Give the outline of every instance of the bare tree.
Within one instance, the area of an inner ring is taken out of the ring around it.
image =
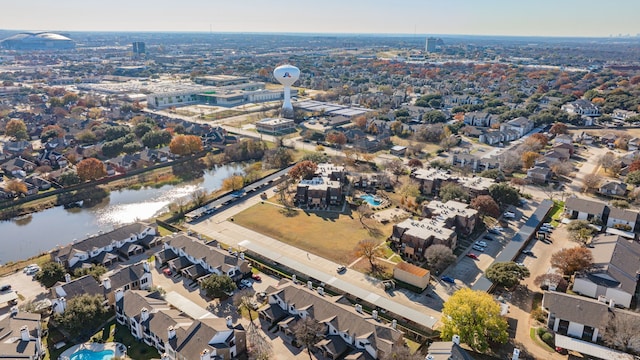
[[[324,336],[324,326],[311,317],[307,316],[302,319],[298,321],[294,328],[294,335],[297,342],[301,345],[306,348],[309,356],[309,359],[312,360],[311,354],[311,350],[314,345]]]
[[[617,159],[614,153],[612,152],[608,152],[606,153],[600,157],[599,161],[599,165],[601,166],[607,171],[615,165],[617,161]]]
[[[439,273],[456,260],[455,256],[450,248],[444,245],[440,244],[436,244],[428,247],[425,252],[425,257],[428,263],[431,270]]]
[[[247,329],[247,347],[249,358],[251,360],[268,360],[273,358],[273,348],[270,339],[266,338],[260,331],[257,327],[252,326]]]
[[[255,326],[253,320],[253,314],[254,306],[255,302],[253,298],[253,294],[248,290],[244,290],[234,295],[233,302],[236,307],[240,310],[245,310],[248,312],[250,320],[250,325],[251,327]]]
[[[376,267],[375,266],[375,258],[382,255],[382,249],[379,248],[379,244],[376,240],[372,239],[365,239],[358,242],[355,248],[355,252],[356,256],[365,258],[369,261],[372,271],[375,271]]]
[[[357,211],[359,220],[364,229],[368,229],[369,227],[364,221],[365,218],[369,218],[373,213],[372,209],[370,207],[367,203],[363,202],[362,204],[358,206]]]
[[[636,354],[640,352],[640,317],[616,312],[614,311],[611,315],[604,334],[604,340],[606,344],[610,346],[626,352],[632,352]]]
[[[192,201],[194,205],[198,207],[203,205],[206,200],[208,194],[206,190],[207,189],[201,189],[194,191],[191,195]]]
[[[586,192],[587,191],[591,191],[589,190],[597,189],[602,181],[602,177],[596,174],[586,174],[583,178],[583,184]]]
[[[385,167],[394,175],[396,176],[396,177],[395,181],[398,182],[399,176],[404,174],[405,172],[405,168],[403,163],[402,160],[398,159],[394,159],[385,163]]]

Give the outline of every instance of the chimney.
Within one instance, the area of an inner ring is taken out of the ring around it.
[[[232,328],[233,326],[233,318],[230,316],[228,316],[225,318],[227,327]]]
[[[122,299],[124,295],[123,289],[119,288],[115,291],[115,300],[116,302]]]
[[[168,339],[170,340],[176,337],[176,332],[173,326],[169,326],[167,332],[168,330]]]
[[[222,248],[220,243],[218,243],[217,246],[218,249],[221,249]]]
[[[148,261],[144,261],[143,263],[143,267],[145,271],[145,272],[149,273],[150,271],[150,266]]]
[[[372,317],[374,320],[378,320],[378,312],[377,310],[373,310],[372,313]]]
[[[362,313],[362,306],[359,304],[355,304],[355,308],[356,312],[361,313]]]
[[[514,348],[512,358],[512,360],[518,360],[519,358],[520,350],[518,348]]]
[[[609,307],[610,309],[614,309],[615,307],[615,301],[614,299],[610,299],[609,302]]]
[[[297,277],[294,273],[292,276],[292,281],[294,284],[297,283]]]
[[[200,354],[200,360],[209,360],[210,358],[209,351],[208,349],[204,349]]]
[[[311,281],[307,281],[307,286],[309,289],[313,289],[313,285]]]
[[[426,360],[434,360],[434,359],[433,355],[429,354],[428,354],[425,359]]]
[[[161,360],[170,360],[169,355],[167,353],[163,353],[161,357]]]
[[[65,282],[67,283],[71,282],[71,275],[69,273],[65,273],[64,278],[65,278]]]
[[[111,289],[111,283],[109,278],[105,278],[104,280],[103,278],[103,282],[102,284],[104,289],[109,290]]]
[[[245,259],[245,255],[244,252],[240,252],[239,255],[240,259],[244,260]]]
[[[317,290],[318,294],[320,295],[324,295],[324,288],[322,287],[318,287]]]
[[[31,337],[29,333],[28,327],[25,325],[20,328],[21,340],[23,341],[27,341],[27,342],[31,340]]]
[[[60,299],[60,303],[62,308],[62,312],[64,312],[66,310],[67,304],[65,297],[61,297]]]
[[[606,296],[604,295],[599,295],[597,300],[602,303],[606,303],[607,301]]]
[[[144,306],[141,310],[141,322],[147,321],[149,317],[149,310],[145,307]]]
[[[394,330],[397,329],[397,320],[395,319],[393,319],[391,325],[391,326]]]
[[[10,317],[15,317],[18,313],[19,311],[17,306],[13,306],[12,308],[11,306],[10,313]]]
[[[456,334],[452,336],[452,342],[458,345],[460,345],[460,336]]]

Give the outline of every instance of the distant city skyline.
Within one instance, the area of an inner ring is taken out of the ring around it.
[[[337,33],[418,34],[541,36],[602,37],[638,34],[637,16],[640,12],[640,1],[622,0],[599,1],[591,0],[549,0],[527,1],[501,0],[395,0],[326,0],[319,2],[272,0],[244,0],[233,2],[223,2],[207,0],[138,0],[134,1],[114,0],[106,2],[71,0],[52,1],[48,0],[16,0],[4,5],[0,15],[0,28],[7,30],[91,31],[216,32]]]

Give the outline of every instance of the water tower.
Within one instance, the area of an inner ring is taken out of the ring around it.
[[[291,102],[290,96],[291,85],[298,80],[300,75],[300,71],[297,67],[287,64],[275,68],[273,74],[277,81],[281,83],[284,87],[284,98],[282,112],[282,117],[289,118],[293,118],[294,114],[293,108]]]

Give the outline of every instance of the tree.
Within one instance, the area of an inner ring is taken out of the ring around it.
[[[27,140],[29,137],[27,132],[27,128],[23,120],[19,119],[12,119],[5,125],[5,135],[12,137],[19,141],[20,140]]]
[[[492,197],[488,195],[479,195],[471,201],[471,207],[477,210],[482,217],[487,216],[495,217],[495,218],[499,217],[500,213],[500,209],[498,205]]]
[[[164,146],[170,143],[172,138],[170,133],[164,130],[153,130],[146,133],[141,139],[143,145],[149,148],[156,148]]]
[[[542,145],[542,147],[546,146],[549,140],[547,136],[541,133],[534,133],[528,138],[531,139],[532,139],[538,142]]]
[[[101,282],[101,276],[107,272],[107,268],[100,264],[93,264],[88,268],[84,267],[80,267],[76,269],[73,273],[75,277],[81,277],[87,275],[91,275],[96,281]]]
[[[403,184],[398,192],[405,197],[416,197],[420,195],[420,185],[417,181],[411,180]]]
[[[199,152],[203,151],[203,146],[201,138],[197,136],[193,135],[176,135],[171,141],[169,145],[170,151],[174,154],[182,156],[189,155]]]
[[[354,125],[361,129],[365,129],[365,128],[367,124],[367,120],[365,116],[364,115],[360,115],[360,116],[355,117],[352,119],[352,123],[354,123]]]
[[[599,165],[607,171],[612,168],[613,168],[616,163],[617,163],[617,159],[614,153],[612,152],[608,152],[606,153],[600,157],[599,161]]]
[[[284,147],[280,146],[276,148],[265,152],[262,162],[266,168],[273,168],[280,169],[285,167],[289,165],[293,160],[292,152],[288,149]]]
[[[542,156],[539,153],[531,151],[527,151],[523,153],[521,157],[524,169],[530,169],[534,165],[536,160]]]
[[[551,265],[561,271],[566,275],[572,275],[577,272],[583,271],[589,269],[593,266],[593,257],[592,253],[588,248],[580,247],[573,247],[575,248],[563,249],[552,254],[551,259]]]
[[[585,174],[582,181],[584,187],[586,191],[597,189],[602,181],[602,177],[600,175],[594,174]]]
[[[508,324],[505,318],[501,316],[501,308],[491,295],[482,291],[475,291],[468,288],[464,288],[455,292],[444,304],[441,319],[444,325],[441,332],[441,338],[444,340],[449,340],[455,335],[459,335],[462,342],[467,344],[474,349],[483,352],[489,348],[489,341],[500,343],[505,343],[508,339]]]
[[[370,206],[365,202],[363,202],[358,206],[357,211],[359,220],[363,228],[368,228],[367,224],[364,223],[364,219],[370,217],[373,213],[373,212]]]
[[[247,331],[247,348],[248,356],[249,360],[268,360],[273,358],[273,348],[270,339],[266,338],[263,334],[263,332],[258,330],[255,326],[250,326]]]
[[[254,305],[255,301],[252,293],[248,290],[244,290],[234,295],[233,303],[239,310],[243,310],[248,312],[250,321],[250,326],[253,327],[254,325],[252,312],[254,309]]]
[[[385,164],[385,168],[391,172],[392,174],[396,176],[396,180],[394,181],[398,182],[399,176],[404,174],[405,172],[405,168],[403,163],[401,159],[392,159],[394,160],[387,161]]]
[[[226,191],[233,191],[241,189],[244,185],[244,178],[240,175],[231,175],[231,176],[223,180],[222,185],[222,189]]]
[[[41,283],[44,287],[48,288],[52,286],[57,282],[63,280],[66,272],[65,268],[60,264],[56,262],[47,262],[42,266],[40,271],[35,274],[35,280]]]
[[[218,298],[223,296],[227,293],[235,290],[236,286],[235,282],[227,275],[219,275],[214,273],[201,281],[201,287],[205,292],[208,297],[213,297]]]
[[[550,285],[555,284],[558,288],[564,283],[566,283],[562,275],[555,273],[546,273],[536,277],[534,280],[535,285],[545,289],[549,287]]]
[[[294,327],[294,334],[296,342],[303,347],[306,348],[309,356],[309,359],[312,360],[311,354],[311,350],[319,340],[323,338],[325,330],[324,326],[314,319],[309,316],[305,316],[305,317],[298,321]]]
[[[344,133],[336,131],[332,131],[326,135],[325,139],[328,143],[337,145],[342,146],[342,145],[346,144],[347,140],[346,136]]]
[[[288,174],[291,179],[299,180],[300,179],[310,179],[316,173],[317,169],[317,163],[311,160],[303,160],[292,167]]]
[[[447,121],[447,117],[446,116],[442,111],[437,110],[433,110],[423,114],[421,118],[424,124],[425,123],[443,123]]]
[[[62,138],[64,137],[66,132],[58,125],[48,125],[43,128],[41,134],[40,138],[43,142],[47,142],[49,139],[56,138]]]
[[[422,168],[423,166],[423,165],[422,161],[416,158],[413,158],[408,161],[408,166],[412,168]]]
[[[568,132],[568,126],[563,123],[555,122],[551,127],[549,131],[552,134],[556,135],[563,134],[567,134]]]
[[[458,200],[467,201],[469,197],[468,192],[463,189],[460,185],[453,183],[446,183],[440,188],[439,195],[441,201],[446,202],[450,200]]]
[[[382,256],[383,252],[379,245],[380,245],[376,240],[372,239],[366,239],[359,241],[356,245],[355,252],[356,257],[363,257],[369,261],[371,267],[371,271],[375,271],[376,267],[375,262],[376,257]]]
[[[81,161],[77,164],[76,169],[78,175],[82,181],[90,181],[98,179],[103,177],[107,175],[106,168],[104,164],[99,160],[95,158],[89,158]]]
[[[530,275],[529,270],[525,267],[517,264],[511,261],[507,262],[498,262],[494,263],[485,271],[485,275],[489,280],[498,285],[507,288],[511,288],[518,284],[522,280]]]
[[[6,182],[5,189],[8,191],[18,194],[26,194],[28,190],[26,184],[23,182],[19,180],[15,179],[11,179]]]
[[[640,351],[640,318],[637,316],[631,316],[626,314],[615,312],[610,312],[610,317],[604,332],[604,342],[609,346],[625,352],[638,354]]]
[[[440,244],[436,244],[428,247],[425,252],[425,257],[429,266],[429,268],[437,274],[441,272],[455,261],[456,257],[453,252],[448,246]]]
[[[404,340],[400,339],[395,345],[389,353],[383,355],[382,360],[423,360],[424,358],[420,351],[416,351],[412,355],[411,348],[405,345]]]
[[[60,175],[59,179],[59,183],[64,186],[69,186],[81,183],[82,181],[79,176],[75,172],[71,171],[67,171]]]
[[[503,208],[508,205],[513,205],[515,206],[519,204],[520,197],[519,193],[516,189],[505,183],[500,183],[491,185],[488,190],[490,195],[496,202],[501,208]]]
[[[629,173],[626,178],[626,182],[633,185],[640,185],[640,170],[636,170]]]
[[[94,295],[85,293],[81,295],[73,297],[67,301],[67,307],[63,313],[54,315],[54,321],[58,324],[70,334],[72,338],[81,335],[93,334],[94,330],[105,321],[111,311],[109,308],[104,306],[104,297],[98,293]]]

